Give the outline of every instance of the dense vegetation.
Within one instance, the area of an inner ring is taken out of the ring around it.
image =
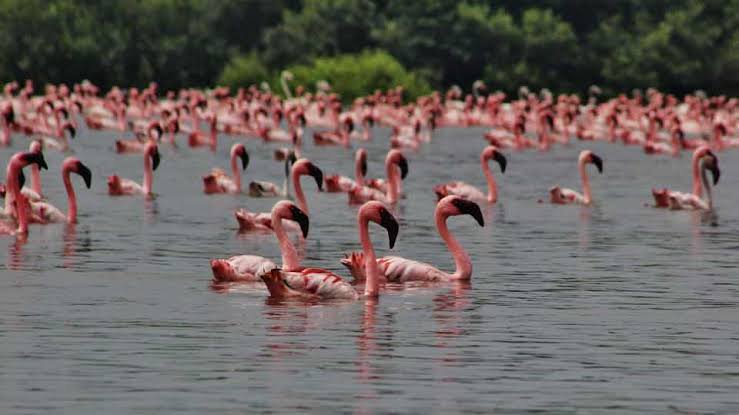
[[[347,97],[400,83],[406,84],[413,94],[456,84],[468,90],[476,78],[486,80],[491,88],[513,91],[523,83],[532,88],[548,87],[556,91],[582,92],[593,82],[609,92],[652,86],[680,94],[698,89],[735,95],[739,92],[739,0],[465,0],[217,0],[0,0],[0,80],[31,78],[38,82],[72,82],[86,78],[104,87],[115,85],[143,85],[153,78],[165,89],[223,83],[238,87],[266,79],[279,92],[279,73],[288,68],[310,89],[317,79],[326,79]]]

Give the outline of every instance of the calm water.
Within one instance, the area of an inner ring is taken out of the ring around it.
[[[78,227],[32,226],[27,244],[3,236],[0,246],[0,414],[47,413],[96,414],[139,413],[352,412],[609,413],[739,413],[739,277],[737,257],[739,226],[739,152],[721,153],[722,180],[716,191],[717,214],[709,218],[686,212],[666,212],[645,207],[653,185],[690,190],[689,155],[674,159],[646,157],[638,149],[598,143],[589,146],[606,161],[603,176],[592,171],[596,204],[591,208],[537,204],[550,185],[579,186],[576,165],[580,144],[547,152],[509,153],[508,171],[500,180],[500,204],[485,210],[486,226],[480,229],[470,216],[450,219],[450,226],[471,254],[475,269],[471,285],[427,287],[383,293],[379,302],[324,305],[272,303],[258,286],[219,294],[208,289],[210,258],[249,253],[280,258],[272,235],[238,235],[232,211],[239,206],[266,212],[276,200],[202,195],[200,176],[213,166],[226,166],[231,137],[220,140],[218,153],[161,145],[163,160],[155,176],[156,201],[107,197],[105,177],[114,172],[140,181],[142,160],[140,155],[116,156],[111,150],[116,134],[82,131],[74,144],[75,154],[93,170],[93,188],[87,191],[76,176],[81,215]],[[482,130],[444,130],[419,153],[408,153],[410,172],[405,184],[407,196],[397,211],[402,226],[394,254],[420,259],[450,270],[453,264],[433,226],[433,184],[457,178],[484,186],[478,162]],[[304,181],[312,214],[305,263],[345,273],[337,259],[358,246],[355,213],[342,194],[317,194],[309,178]],[[252,160],[244,179],[279,179],[282,166],[271,160],[272,146],[246,140]],[[309,143],[305,152],[326,172],[353,173],[351,153],[341,149],[313,149]],[[65,207],[59,171],[62,155],[49,152],[43,187],[52,202]],[[381,177],[389,130],[379,128],[370,149],[369,175]],[[383,229],[371,230],[381,255],[389,253]],[[13,148],[0,150],[2,162],[28,142],[17,137]]]

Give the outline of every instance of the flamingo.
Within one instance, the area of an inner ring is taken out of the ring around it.
[[[144,152],[144,181],[143,186],[129,179],[122,179],[116,175],[109,176],[107,180],[109,193],[112,196],[135,195],[144,195],[148,197],[152,196],[153,171],[156,170],[160,162],[160,157],[157,144],[152,142],[146,144]]]
[[[299,259],[295,248],[289,239],[283,225],[283,219],[293,221],[299,226],[304,238],[308,236],[309,224],[309,218],[302,210],[291,202],[282,200],[276,203],[271,210],[271,219],[272,227],[279,243],[282,256],[282,269],[286,271],[296,271],[300,269]],[[257,282],[262,280],[256,275],[261,266],[265,266],[271,269],[276,267],[272,261],[261,256],[247,255],[240,255],[225,259],[212,259],[210,263],[213,275],[212,283],[216,285],[224,283],[234,283]]]
[[[497,185],[488,165],[489,160],[494,160],[500,165],[501,173],[505,173],[507,161],[504,155],[494,146],[488,146],[480,153],[480,162],[487,182],[488,192],[487,196],[475,187],[460,181],[451,182],[435,186],[434,190],[439,200],[448,195],[455,195],[480,203],[485,202],[492,203],[496,203],[497,199]]]
[[[34,214],[38,215],[46,223],[58,223],[65,222],[71,224],[77,223],[77,201],[75,192],[71,182],[70,173],[76,173],[82,177],[87,188],[90,189],[92,175],[90,170],[77,157],[68,157],[62,162],[61,173],[65,189],[67,193],[68,207],[68,212],[66,216],[61,210],[47,202],[36,202],[31,204]]]
[[[408,164],[406,159],[400,151],[396,149],[391,149],[386,156],[385,165],[386,173],[388,184],[386,194],[376,189],[365,186],[356,186],[348,192],[349,198],[349,202],[353,204],[359,204],[371,200],[377,200],[389,204],[393,204],[397,202],[400,186],[400,181],[406,177],[408,172]],[[398,177],[396,166],[401,169],[400,177]]]
[[[293,183],[297,204],[306,215],[310,214],[299,177],[307,175],[312,176],[316,182],[319,191],[323,190],[323,172],[309,160],[304,158],[295,162],[290,173],[290,178]],[[265,213],[253,213],[243,208],[235,212],[236,219],[239,224],[240,231],[261,230],[272,230],[273,226],[269,214]],[[287,223],[288,230],[293,230],[298,229],[291,224]]]
[[[356,181],[346,176],[334,175],[330,175],[325,178],[326,190],[328,192],[347,192],[356,186],[365,186],[364,177],[367,173],[367,151],[363,148],[359,148],[355,153],[355,173]]]
[[[115,140],[115,151],[120,154],[127,153],[142,153],[146,146],[147,142],[157,142],[162,139],[163,131],[159,121],[152,121],[146,129],[146,133],[136,133],[135,139]]]
[[[217,146],[217,116],[213,115],[210,119],[210,132],[207,136],[203,131],[192,131],[188,137],[188,143],[190,147],[195,147],[210,146],[211,151],[215,151]]]
[[[363,294],[337,275],[327,270],[318,268],[303,268],[298,271],[290,271],[273,268],[262,267],[258,274],[265,283],[272,298],[281,298],[292,297],[316,300],[328,300],[333,299],[356,300],[363,297],[370,298],[378,298],[380,277],[373,245],[370,239],[368,226],[370,221],[375,222],[387,230],[389,238],[389,245],[392,250],[395,243],[399,228],[398,222],[382,203],[375,201],[371,201],[364,204],[358,211],[358,223],[360,240],[363,250],[367,277]]]
[[[42,192],[42,190],[39,165],[31,164],[31,188],[23,187],[21,190],[28,200],[34,202],[40,201],[44,199]],[[41,153],[43,145],[40,140],[33,140],[29,147],[29,151],[32,152]]]
[[[593,163],[602,175],[603,167],[603,162],[601,158],[589,150],[584,150],[579,154],[578,167],[582,181],[583,195],[571,189],[555,186],[549,189],[550,197],[550,202],[554,204],[574,204],[591,205],[592,201],[591,186],[584,166],[588,163]]]
[[[473,217],[480,226],[484,226],[484,220],[479,205],[454,194],[443,198],[438,202],[435,211],[435,220],[438,232],[445,243],[455,262],[455,273],[449,273],[425,263],[396,256],[390,256],[372,260],[379,269],[379,274],[388,282],[402,283],[412,281],[442,282],[457,281],[467,281],[471,279],[473,268],[472,263],[468,254],[450,232],[447,225],[447,220],[450,216],[469,215]],[[353,252],[340,261],[347,267],[356,280],[363,280],[368,277],[366,273],[368,260],[365,253]]]
[[[297,159],[295,153],[291,151],[285,159],[284,164],[285,178],[281,187],[274,183],[265,181],[251,181],[249,184],[249,195],[253,197],[289,197],[289,183],[288,178],[290,174],[291,168]]]
[[[239,170],[237,158],[241,158],[241,164],[242,170],[246,170],[249,163],[249,155],[242,143],[235,143],[232,147],[230,151],[231,166],[233,178],[229,177],[223,170],[216,168],[212,169],[208,175],[203,176],[204,190],[205,194],[222,193],[227,193],[234,194],[241,193],[241,174]]]
[[[30,164],[35,164],[44,169],[49,169],[42,153],[30,152],[20,152],[13,155],[9,161],[6,170],[6,208],[10,209],[9,215],[17,217],[18,221],[18,225],[15,229],[12,225],[5,223],[0,223],[0,234],[11,235],[22,235],[27,234],[28,228],[29,202],[20,190],[23,185],[25,180],[22,169]]]
[[[703,146],[694,150],[691,163],[693,180],[693,186],[692,193],[688,193],[673,191],[666,188],[658,190],[652,188],[652,192],[655,202],[655,207],[660,208],[684,209],[708,210],[712,209],[712,197],[705,171],[710,170],[713,176],[713,184],[715,185],[719,182],[720,172],[718,164],[718,159],[708,146]],[[704,185],[708,196],[707,200],[703,200],[703,189]]]

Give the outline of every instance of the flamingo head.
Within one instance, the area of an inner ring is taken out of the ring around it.
[[[717,156],[713,152],[709,151],[702,159],[703,160],[702,164],[702,168],[708,170],[712,173],[713,179],[713,185],[716,185],[719,181],[720,175],[719,162]]]
[[[69,134],[72,139],[74,139],[76,135],[76,130],[74,126],[70,123],[68,122],[64,124],[64,130],[66,130]]]
[[[249,155],[244,145],[240,143],[237,143],[232,146],[231,154],[237,156],[241,159],[242,165],[242,170],[246,170],[250,160]]]
[[[92,173],[89,168],[82,163],[78,158],[74,157],[67,157],[62,164],[62,174],[65,175],[69,172],[73,172],[81,176],[83,179],[88,190],[91,186]]]
[[[32,141],[29,147],[29,151],[32,152],[42,152],[43,146],[42,141],[37,139]]]
[[[580,163],[591,163],[595,165],[598,170],[598,172],[602,174],[603,170],[603,160],[593,152],[589,150],[584,150],[580,153],[579,160]]]
[[[323,191],[323,172],[309,160],[305,158],[301,158],[295,162],[292,168],[294,174],[299,176],[302,175],[308,175],[312,176],[315,180],[319,189],[319,191]]]
[[[39,150],[40,151],[34,152],[26,152],[20,153],[20,159],[24,166],[32,164],[36,164],[42,169],[48,170],[48,166],[44,158],[43,152]]]
[[[389,239],[389,246],[391,250],[394,247],[399,230],[399,225],[396,219],[385,206],[385,205],[377,201],[368,201],[359,209],[358,216],[360,221],[372,221],[378,224],[387,230]]]
[[[145,157],[151,157],[152,163],[152,170],[156,170],[160,162],[160,156],[157,144],[153,142],[146,143],[145,152]]]
[[[300,208],[290,201],[284,200],[276,203],[272,210],[272,215],[273,219],[281,220],[284,219],[291,220],[297,223],[300,227],[303,237],[307,237],[309,230],[309,218]]]
[[[483,152],[482,155],[484,161],[491,160],[495,160],[499,165],[502,173],[505,173],[506,168],[507,164],[507,159],[496,147],[491,145],[486,147]]]
[[[458,196],[451,195],[443,198],[437,203],[437,214],[440,214],[444,217],[464,215],[470,215],[477,221],[479,225],[484,227],[484,221],[482,213],[478,204],[474,202],[464,199]]]
[[[156,140],[160,140],[163,135],[163,130],[159,122],[155,121],[150,124],[149,127],[148,131],[151,137],[152,131],[156,134],[155,138]]]
[[[396,164],[400,168],[401,172],[401,179],[405,179],[408,173],[408,163],[406,159],[401,151],[396,149],[393,149],[388,152],[387,159],[388,163]]]

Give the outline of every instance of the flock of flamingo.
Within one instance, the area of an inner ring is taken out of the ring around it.
[[[6,198],[0,221],[0,234],[26,236],[29,224],[76,223],[78,208],[70,173],[80,175],[89,189],[92,179],[90,170],[76,157],[65,158],[60,169],[68,198],[66,214],[46,200],[42,191],[40,170],[48,168],[43,151],[68,151],[81,122],[90,130],[113,130],[124,136],[111,147],[117,153],[139,153],[143,155],[143,184],[114,175],[107,177],[108,195],[153,197],[154,172],[160,164],[159,145],[184,145],[215,150],[221,136],[279,143],[272,157],[285,166],[285,179],[276,183],[252,181],[245,190],[241,176],[251,160],[245,144],[237,142],[230,148],[230,173],[217,167],[202,177],[205,195],[247,193],[252,197],[294,198],[295,202],[280,199],[269,212],[252,212],[241,208],[233,214],[240,231],[272,231],[281,249],[281,265],[261,256],[245,255],[210,260],[214,288],[240,284],[265,284],[272,298],[298,297],[317,300],[375,298],[387,283],[469,281],[473,273],[472,260],[447,227],[447,218],[467,214],[484,227],[480,205],[498,203],[498,187],[488,162],[495,161],[503,174],[508,166],[504,151],[548,150],[554,145],[567,145],[571,140],[608,142],[641,147],[646,154],[675,156],[691,150],[692,192],[680,192],[664,188],[652,190],[655,208],[713,210],[711,187],[718,183],[720,175],[717,153],[739,146],[737,98],[711,97],[698,93],[680,99],[655,90],[598,101],[598,91],[592,87],[587,103],[574,94],[554,96],[545,90],[537,95],[522,87],[517,98],[509,100],[503,92],[488,93],[485,84],[476,82],[467,96],[456,86],[444,94],[437,92],[404,104],[402,87],[356,99],[347,108],[325,85],[313,94],[298,86],[293,92],[287,85],[289,74],[283,74],[283,96],[253,86],[233,94],[226,87],[207,91],[190,89],[159,96],[155,82],[143,89],[122,90],[116,87],[104,94],[88,80],[70,87],[47,85],[43,94],[34,94],[33,81],[6,83],[0,105],[0,146],[22,137],[30,138],[29,150],[13,154],[7,164],[6,180],[0,191]],[[431,188],[438,198],[434,218],[438,232],[454,259],[455,270],[451,273],[412,259],[397,256],[377,257],[369,236],[370,221],[386,229],[392,249],[400,228],[392,210],[404,197],[402,184],[410,168],[404,152],[414,151],[432,140],[433,130],[445,127],[487,127],[479,160],[487,186],[486,192],[462,181],[441,183]],[[340,260],[352,276],[352,282],[330,271],[302,264],[288,233],[297,233],[297,238],[308,238],[310,215],[300,177],[311,176],[320,192],[346,193],[348,203],[358,205],[357,224],[361,251],[346,254]],[[325,175],[320,168],[302,155],[302,144],[310,127],[315,146],[350,146],[373,140],[374,125],[392,128],[383,179],[367,179],[367,151],[360,147],[354,152],[354,176]],[[548,200],[554,204],[592,205],[593,199],[587,165],[591,164],[602,174],[605,160],[591,151],[583,149],[577,161],[583,192],[554,185],[549,190]],[[31,181],[27,187],[23,168],[31,167]]]

